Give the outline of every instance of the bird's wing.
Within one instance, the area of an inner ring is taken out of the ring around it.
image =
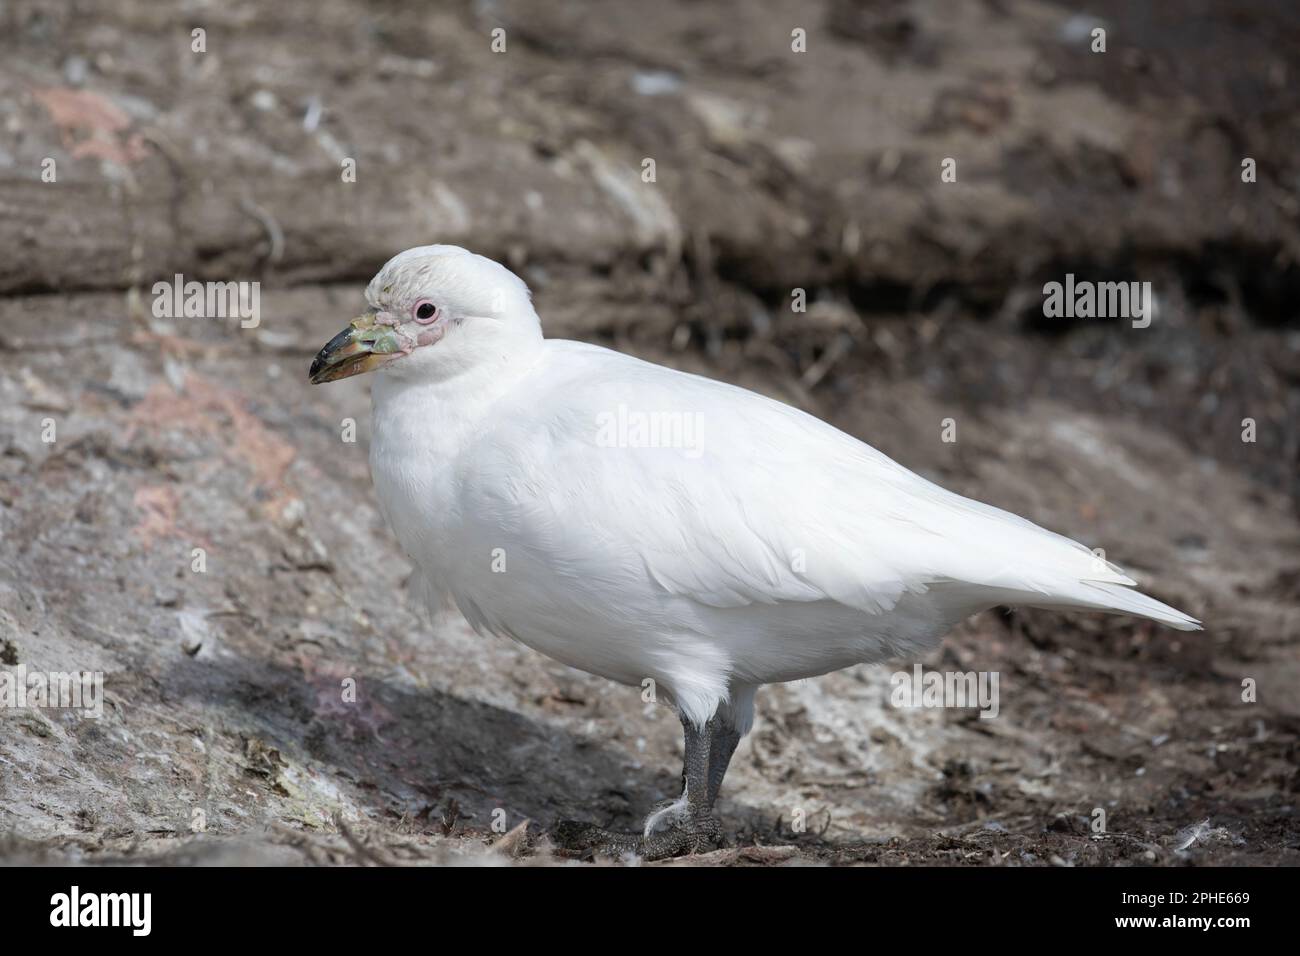
[[[665,591],[716,607],[830,600],[873,614],[891,609],[905,594],[938,590],[958,617],[1001,602],[1119,609],[1191,628],[1195,621],[1131,589],[1134,581],[1080,544],[1016,516],[947,491],[907,470],[876,450],[803,412],[740,388],[655,366],[601,348],[573,346],[533,387],[530,406],[495,418],[510,434],[481,443],[465,481],[480,488],[476,506],[492,514],[494,526],[514,527],[520,544],[576,579],[597,582],[644,575]]]

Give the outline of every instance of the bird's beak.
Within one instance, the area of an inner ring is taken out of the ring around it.
[[[387,325],[377,325],[373,313],[356,318],[341,332],[329,341],[314,359],[309,371],[310,383],[319,384],[369,372],[389,361],[393,354],[405,351],[395,327]]]

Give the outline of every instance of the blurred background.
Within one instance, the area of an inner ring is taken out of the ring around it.
[[[929,478],[1100,548],[1158,597],[1206,621],[1205,633],[1184,635],[1129,620],[1002,609],[967,621],[926,666],[1001,673],[1001,718],[888,707],[889,666],[760,691],[757,727],[739,750],[720,809],[733,846],[713,862],[823,861],[956,864],[1295,863],[1300,601],[1300,148],[1300,8],[1289,2],[739,2],[201,2],[0,0],[0,665],[104,672],[108,703],[100,721],[33,709],[0,714],[0,857],[11,860],[267,862],[447,862],[486,854],[546,862],[530,839],[561,816],[627,827],[677,787],[677,720],[627,689],[564,668],[514,644],[476,637],[455,615],[428,622],[403,584],[411,569],[375,509],[366,460],[369,379],[308,387],[310,357],[357,312],[366,280],[396,251],[429,242],[457,243],[506,263],[530,283],[548,335],[587,339],[759,390],[822,416]],[[1149,280],[1159,306],[1149,328],[1114,319],[1044,318],[1043,283]],[[184,280],[260,282],[260,320],[156,317],[152,284]],[[498,808],[514,833],[504,841],[489,829]],[[357,681],[357,702],[339,701],[344,679]]]

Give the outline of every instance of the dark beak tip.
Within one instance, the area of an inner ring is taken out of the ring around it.
[[[312,385],[321,385],[315,378],[328,368],[335,352],[345,348],[352,340],[352,330],[349,326],[325,343],[325,347],[316,353],[316,358],[312,360],[312,367],[307,370],[307,377],[311,379]]]
[[[365,373],[382,366],[384,357],[397,350],[392,335],[382,330],[376,334],[371,328],[368,315],[354,320],[321,348],[312,362],[308,372],[309,381],[313,384],[323,384]]]

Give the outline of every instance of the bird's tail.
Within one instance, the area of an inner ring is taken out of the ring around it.
[[[1202,630],[1201,622],[1169,605],[1165,604],[1130,587],[1119,583],[1092,581],[1081,581],[1077,587],[1072,588],[1064,601],[1059,594],[1041,602],[1032,599],[1022,602],[1036,607],[1065,608],[1082,608],[1128,614],[1156,621],[1176,629],[1187,631]]]

